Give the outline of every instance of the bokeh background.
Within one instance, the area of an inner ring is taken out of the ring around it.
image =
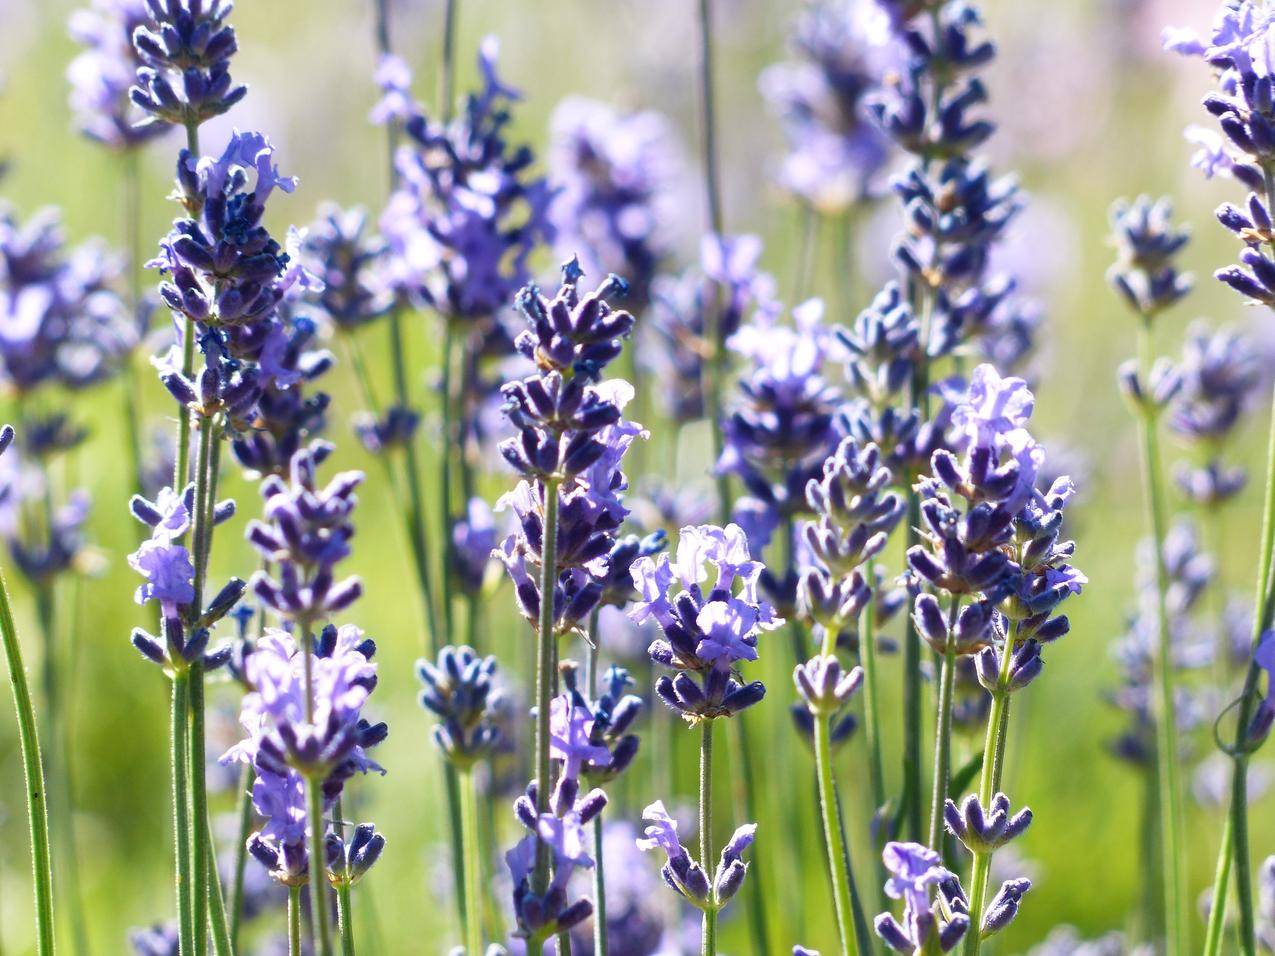
[[[1190,171],[1182,127],[1202,118],[1203,68],[1159,52],[1159,30],[1168,23],[1202,26],[1211,5],[1187,0],[987,0],[987,23],[1002,53],[991,73],[992,113],[1002,126],[991,151],[997,168],[1018,170],[1033,203],[1013,231],[1014,259],[1047,309],[1035,431],[1050,447],[1067,448],[1086,464],[1077,518],[1078,560],[1092,584],[1068,609],[1074,626],[1014,717],[1010,771],[1013,800],[1033,806],[1037,821],[1019,846],[1037,885],[998,951],[1021,954],[1061,922],[1090,934],[1123,927],[1140,893],[1137,827],[1139,778],[1107,752],[1122,717],[1103,701],[1117,679],[1109,649],[1129,610],[1142,517],[1132,425],[1115,390],[1114,369],[1132,351],[1133,325],[1105,284],[1107,207],[1118,196],[1167,193],[1197,230],[1186,259],[1199,278],[1197,292],[1162,323],[1162,350],[1176,351],[1186,322],[1199,316],[1248,327],[1267,356],[1275,343],[1268,314],[1251,315],[1209,275],[1233,257],[1232,241],[1212,221],[1211,210],[1235,191]],[[125,558],[140,535],[126,508],[129,475],[114,384],[73,402],[93,436],[65,467],[94,494],[91,536],[102,558],[97,573],[61,587],[58,598],[73,666],[69,738],[87,912],[95,954],[123,952],[128,928],[167,917],[172,906],[165,685],[128,645],[129,629],[142,621]],[[372,707],[392,728],[379,756],[389,775],[357,784],[360,817],[375,820],[391,841],[386,856],[355,898],[364,952],[437,954],[458,938],[451,915],[439,773],[411,664],[422,650],[419,604],[381,475],[351,437],[348,418],[361,404],[348,368],[329,375],[338,466],[367,469],[352,569],[364,576],[368,592],[354,616],[378,641],[382,681]],[[251,86],[248,98],[203,135],[211,152],[232,126],[265,130],[276,143],[284,171],[301,177],[300,190],[271,204],[274,230],[309,221],[322,200],[380,208],[387,187],[383,132],[366,121],[376,97],[370,4],[361,0],[243,0],[233,19],[241,44],[233,75]],[[554,104],[573,92],[668,114],[681,134],[688,166],[683,221],[667,223],[683,261],[693,260],[704,214],[696,167],[694,4],[689,0],[460,0],[459,88],[472,84],[476,44],[488,32],[501,37],[503,75],[526,93],[515,119],[516,136],[543,148]],[[65,30],[70,0],[0,0],[0,155],[10,164],[0,195],[24,214],[56,204],[73,239],[119,236],[120,168],[71,126],[64,70],[76,51]],[[796,0],[718,0],[722,153],[728,230],[757,232],[767,243],[763,264],[790,297],[800,242],[798,213],[772,184],[783,136],[757,90],[758,72],[784,56]],[[0,722],[0,945],[11,955],[31,951],[29,876],[20,764],[12,723]],[[806,759],[782,711],[791,692],[788,650],[777,642],[759,666],[773,690],[758,742],[778,814],[813,818]],[[782,849],[780,872],[768,881],[785,916],[784,941],[830,946],[833,927],[821,859],[813,844]],[[843,293],[831,234],[822,236],[814,289],[828,298],[832,319],[846,322],[866,303],[881,272],[895,209],[888,201],[858,227],[853,302]],[[417,71],[417,94],[430,104],[440,49],[441,6],[431,0],[396,0],[394,45]],[[1249,593],[1259,510],[1252,487],[1227,515],[1219,558],[1226,587]],[[214,579],[248,572],[255,562],[240,534],[259,498],[231,466],[224,487],[242,506],[213,549]],[[533,646],[504,586],[490,598],[484,646],[499,648],[510,670],[526,674]],[[174,211],[166,201],[176,143],[170,137],[148,149],[144,163],[145,234],[159,239]],[[652,798],[687,804],[694,784],[689,739],[671,793],[651,793],[648,774],[626,784],[610,814],[633,821]],[[1219,815],[1192,802],[1188,839],[1193,893],[1210,881]],[[438,337],[435,319],[423,314],[410,322],[409,354],[417,396],[433,395]],[[849,810],[861,820],[862,744],[856,739],[842,753],[839,776]],[[705,433],[685,437],[680,479],[706,493]],[[1255,856],[1275,853],[1275,815],[1268,797],[1253,811]],[[37,663],[31,596],[11,581],[32,667]],[[143,386],[146,414],[163,426],[172,404],[149,375]],[[735,905],[724,950],[743,953],[743,907]],[[1262,427],[1256,423],[1241,441],[1241,456],[1257,468]],[[227,687],[210,691],[229,731],[237,696]],[[384,335],[366,340],[384,375]],[[482,485],[490,501],[505,488],[498,475]],[[893,692],[899,670],[890,660],[885,678]],[[498,808],[505,843],[515,831]],[[267,919],[267,931],[282,927],[282,911]],[[215,806],[229,811],[234,797],[222,793]]]

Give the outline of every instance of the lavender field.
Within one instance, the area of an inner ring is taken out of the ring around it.
[[[0,629],[12,691],[0,705],[0,954],[443,954],[1168,956],[1275,953],[1275,421],[1275,5],[1265,0],[551,0],[0,0],[0,425]]]

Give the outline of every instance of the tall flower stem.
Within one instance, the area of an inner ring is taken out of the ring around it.
[[[288,950],[289,956],[301,956],[302,950],[301,913],[300,886],[290,886],[289,890],[287,911],[288,919]]]
[[[1017,642],[1018,626],[1016,623],[1008,634],[1002,653],[996,688],[992,692],[992,703],[989,711],[982,767],[980,775],[979,800],[983,807],[989,806],[995,793],[1000,789],[1004,766],[1004,756],[1010,703],[1009,682],[1011,661]],[[988,852],[976,852],[973,859],[970,897],[971,928],[965,936],[964,956],[977,956],[981,946],[981,929],[992,854]]]
[[[232,952],[238,949],[239,936],[244,914],[244,896],[247,856],[245,848],[251,831],[253,815],[251,791],[255,780],[255,771],[250,763],[245,765],[241,773],[237,808],[238,830],[229,919],[230,925],[230,937]]]
[[[1236,726],[1231,748],[1233,763],[1229,813],[1224,827],[1213,889],[1214,911],[1210,916],[1205,952],[1211,956],[1217,953],[1221,940],[1227,885],[1233,869],[1239,918],[1239,940],[1243,956],[1252,956],[1256,952],[1251,869],[1248,846],[1248,773],[1249,755],[1246,738],[1257,701],[1260,669],[1254,660],[1249,664],[1237,709]],[[1275,591],[1271,579],[1273,553],[1275,549],[1275,396],[1273,404],[1268,445],[1267,476],[1258,565],[1252,644],[1254,651],[1275,616]]]
[[[1186,930],[1184,872],[1181,838],[1182,808],[1171,634],[1167,602],[1168,575],[1163,550],[1167,524],[1162,477],[1163,472],[1158,440],[1158,416],[1153,412],[1140,408],[1137,414],[1147,520],[1153,541],[1156,596],[1157,643],[1154,659],[1157,756],[1161,809],[1161,837],[1165,857],[1163,890],[1165,905],[1167,955],[1177,956],[1186,952]],[[1139,325],[1139,364],[1144,381],[1150,370],[1153,350],[1150,319],[1144,316]]]
[[[593,877],[594,925],[594,956],[607,956],[608,948],[604,862],[604,845],[602,820],[599,814],[592,822],[592,833],[594,868]],[[590,615],[589,626],[589,645],[586,668],[586,677],[589,699],[597,700],[598,669],[600,652],[598,624],[599,613],[596,608]]]
[[[459,441],[456,431],[457,420],[456,401],[453,391],[456,378],[454,371],[458,341],[455,322],[444,317],[444,338],[442,360],[441,402],[442,406],[442,447],[439,454],[438,511],[443,542],[444,558],[442,576],[442,614],[444,631],[450,642],[455,632],[453,625],[452,576],[450,570],[453,566],[451,533],[453,513],[452,479]]]
[[[699,846],[700,864],[707,875],[713,873],[712,848],[712,748],[714,719],[701,720],[699,788]],[[701,933],[701,956],[715,956],[717,931],[717,903],[715,889],[711,898],[703,910]]]
[[[311,876],[311,911],[316,952],[322,956],[333,956],[325,874],[325,848],[324,839],[322,778],[318,775],[309,775],[306,780],[310,839],[309,856]]]
[[[351,890],[348,881],[343,880],[337,887],[337,916],[342,956],[355,956],[355,949],[352,916],[352,909]]]
[[[959,596],[953,595],[949,611],[948,636],[941,668],[937,702],[934,770],[928,845],[941,853],[944,812],[944,805],[948,795],[951,759],[951,736],[953,697],[956,669],[955,623],[960,604]]]
[[[53,581],[38,582],[35,591],[36,612],[42,646],[41,680],[44,697],[44,720],[51,742],[49,751],[41,756],[47,762],[49,810],[54,832],[60,834],[55,847],[60,860],[59,893],[69,915],[76,953],[87,954],[89,945],[79,879],[79,855],[75,832],[69,751],[69,740],[63,693],[59,629],[55,616],[55,595]],[[45,506],[47,524],[52,525],[52,504],[46,493]]]
[[[189,674],[183,668],[174,672],[172,679],[171,736],[174,837],[176,848],[176,887],[180,948],[181,953],[194,953],[191,856],[190,835],[190,813],[187,783],[188,761],[188,702]]]
[[[134,328],[141,334],[143,310],[140,267],[142,262],[140,164],[139,148],[127,150],[123,158],[123,177],[122,229],[128,254],[127,271],[128,275],[129,305],[133,311]],[[144,492],[144,471],[141,444],[140,411],[140,397],[137,379],[135,349],[130,349],[124,356],[121,368],[122,403],[132,474],[134,492]]]
[[[903,733],[902,833],[910,840],[920,841],[922,822],[921,745],[921,642],[914,623],[909,615],[905,623],[902,653],[903,687],[902,695],[904,724]],[[908,484],[907,501],[908,513],[904,548],[909,549],[919,542],[916,530],[920,524],[919,496]]]
[[[3,640],[11,687],[17,717],[19,740],[22,755],[31,846],[36,930],[36,948],[39,956],[52,956],[54,950],[53,889],[48,819],[47,790],[39,743],[36,717],[21,649],[4,578],[0,573],[0,636]]]
[[[875,609],[873,601],[869,599],[860,614],[858,630],[860,658],[864,676],[864,730],[867,743],[869,780],[874,812],[879,812],[885,803],[884,775],[879,707],[879,693],[875,631]],[[872,582],[875,576],[873,563],[869,562],[866,567],[866,580]]]
[[[465,922],[466,938],[466,949],[470,956],[483,956],[482,939],[482,911],[478,902],[481,898],[479,873],[481,850],[477,791],[473,767],[458,773],[461,793],[462,826],[464,853],[464,868],[463,877],[466,888],[465,897],[471,902]]]
[[[842,956],[858,953],[867,956],[873,952],[873,937],[866,919],[854,876],[836,788],[831,743],[831,713],[821,713],[814,716],[813,736],[821,813],[835,907]],[[836,634],[827,632],[823,642],[822,653],[827,657],[835,654]]]
[[[458,0],[445,0],[438,92],[438,109],[444,123],[450,122],[453,115],[455,99],[455,38]]]
[[[192,412],[183,409],[179,412],[175,454],[173,489],[180,494],[189,481],[189,453]],[[182,373],[189,380],[193,374],[195,345],[195,334],[194,319],[186,314],[182,332]],[[198,159],[200,155],[198,121],[191,119],[186,124],[187,148],[193,158]]]
[[[208,885],[207,901],[214,956],[233,956],[234,950],[230,940],[228,920],[224,895],[217,866],[217,861],[209,817],[205,814],[203,821],[205,839],[208,849],[207,859]]]
[[[535,762],[537,790],[537,816],[548,812],[551,780],[550,749],[550,706],[554,681],[554,670],[556,653],[554,629],[554,596],[557,579],[556,566],[559,506],[558,481],[550,479],[543,482],[543,537],[541,550],[540,599],[536,661],[536,689]],[[532,887],[538,895],[546,892],[550,877],[549,847],[542,839],[536,842],[536,858]]]

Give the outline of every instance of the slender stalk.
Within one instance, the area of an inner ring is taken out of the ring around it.
[[[1207,923],[1204,947],[1202,952],[1207,956],[1215,956],[1219,953],[1226,922],[1227,896],[1230,875],[1234,857],[1234,818],[1228,813],[1224,825],[1215,874],[1211,904]]]
[[[453,634],[453,576],[451,572],[453,561],[451,534],[453,514],[452,485],[453,464],[459,444],[455,429],[456,421],[455,398],[453,393],[457,340],[455,323],[443,316],[444,330],[441,393],[443,444],[439,451],[438,512],[443,539],[442,608],[444,632],[450,641]]]
[[[869,600],[865,605],[860,615],[858,626],[860,658],[864,676],[864,731],[867,743],[869,779],[874,811],[879,812],[886,802],[879,707],[879,694],[875,632],[875,609],[873,601]],[[865,571],[866,580],[871,584],[875,578],[873,562],[868,562]]]
[[[89,942],[84,919],[84,910],[79,878],[79,858],[75,827],[67,726],[62,690],[59,629],[55,616],[55,597],[53,581],[37,581],[35,588],[35,601],[42,646],[41,677],[44,700],[44,721],[52,744],[43,757],[47,763],[49,812],[54,833],[59,835],[54,847],[60,861],[58,892],[70,917],[71,928],[77,954],[87,956]],[[52,504],[46,485],[45,508],[48,527],[52,521]]]
[[[311,915],[316,952],[322,956],[333,956],[327,896],[324,835],[322,779],[315,775],[306,778],[310,841],[309,854],[311,877]]]
[[[238,949],[239,936],[244,914],[244,894],[247,858],[246,845],[251,831],[252,821],[252,790],[255,779],[255,773],[251,764],[246,764],[241,773],[237,812],[239,822],[229,919],[230,923],[230,937],[232,952]]]
[[[375,29],[377,51],[383,56],[392,52],[390,37],[389,0],[375,0]],[[390,189],[394,189],[397,184],[397,170],[395,159],[398,145],[399,131],[395,121],[386,122],[387,136],[388,168]]]
[[[754,750],[750,740],[748,711],[735,716],[730,722],[735,732],[730,739],[732,747],[731,759],[740,767],[739,788],[742,792],[742,801],[746,818],[754,821],[764,818],[759,811],[759,796],[761,789],[754,760]],[[755,952],[765,952],[770,939],[765,892],[768,876],[764,867],[759,866],[750,868],[748,880],[741,892],[745,895],[749,916],[751,936]]]
[[[906,615],[902,654],[903,684],[903,785],[902,800],[905,812],[902,822],[902,831],[906,839],[920,841],[922,834],[921,733],[921,642],[911,615]],[[907,491],[908,521],[905,538],[905,548],[910,548],[919,542],[917,530],[920,521],[919,500],[916,491],[909,487]]]
[[[438,109],[444,123],[450,122],[453,116],[455,100],[455,44],[457,0],[445,0],[442,54],[439,73]]]
[[[593,899],[594,905],[593,924],[594,956],[607,956],[608,947],[604,861],[604,846],[602,821],[600,814],[592,822],[592,836],[594,865],[593,880]],[[597,700],[598,668],[600,653],[598,623],[599,613],[596,609],[590,614],[588,636],[588,652],[586,666],[586,683],[590,700]]]
[[[536,690],[535,761],[537,789],[537,816],[548,812],[551,780],[550,749],[550,707],[554,677],[555,643],[553,605],[557,579],[556,568],[559,504],[558,481],[546,480],[543,484],[543,540],[541,552],[540,601],[536,661]],[[543,840],[537,840],[533,888],[538,895],[547,891],[550,875],[549,847]]]
[[[224,893],[217,867],[217,859],[209,820],[206,815],[203,819],[204,824],[205,838],[208,848],[208,888],[207,901],[214,954],[218,956],[233,956],[234,950],[230,940]]]
[[[355,956],[351,891],[349,883],[342,880],[337,889],[337,914],[342,956]]]
[[[188,699],[190,744],[188,748],[191,840],[192,854],[191,864],[194,880],[192,891],[194,904],[193,923],[195,953],[207,953],[209,924],[210,866],[216,866],[209,851],[206,824],[208,813],[206,787],[204,741],[205,734],[204,721],[205,708],[203,670],[201,664],[195,663],[190,666]]]
[[[481,907],[477,903],[480,899],[479,859],[481,854],[477,792],[473,768],[458,773],[461,792],[462,826],[464,853],[464,868],[463,877],[466,888],[466,898],[471,901],[465,923],[467,952],[472,956],[483,956]]]
[[[1016,624],[1008,635],[1002,654],[996,688],[992,693],[992,702],[988,717],[983,763],[980,777],[979,798],[983,807],[989,806],[993,796],[999,790],[1003,771],[1003,759],[1009,703],[1009,677],[1011,661],[1017,641],[1018,630]],[[965,937],[964,956],[978,956],[981,945],[981,932],[986,892],[990,871],[991,853],[976,852],[973,858],[970,897],[971,926]]]
[[[937,704],[934,771],[928,846],[941,853],[944,807],[948,794],[951,758],[951,734],[953,695],[956,669],[955,623],[960,604],[959,596],[953,594],[949,612],[948,637],[942,664]]]
[[[52,956],[54,951],[53,890],[48,819],[47,792],[44,767],[41,758],[36,717],[21,649],[4,578],[0,573],[0,636],[3,640],[11,687],[17,718],[19,741],[22,755],[31,846],[36,932],[36,948],[39,956]]]
[[[699,853],[701,865],[710,878],[714,871],[712,837],[712,743],[714,719],[701,720],[699,792]],[[717,931],[717,903],[715,889],[708,904],[703,910],[701,933],[701,956],[715,956]]]
[[[290,886],[289,890],[287,911],[288,919],[288,948],[289,956],[301,956],[302,950],[301,917],[300,886]]]
[[[867,956],[873,952],[873,938],[863,911],[852,868],[835,781],[831,742],[831,713],[821,713],[814,716],[813,735],[820,806],[842,956],[861,953]],[[835,653],[836,635],[830,631],[825,634],[821,652],[827,657]]]
[[[189,676],[185,669],[174,672],[172,680],[171,737],[174,835],[176,847],[176,887],[180,949],[182,953],[194,953],[191,856],[190,835],[190,814],[187,784],[188,762],[188,698]]]
[[[179,495],[185,487],[189,477],[189,453],[192,412],[182,408],[178,416],[178,429],[176,443],[173,488]],[[189,380],[193,374],[195,346],[195,331],[193,319],[187,314],[184,321],[182,339],[182,370],[185,377]],[[200,154],[198,120],[191,119],[186,122],[187,148],[191,155],[197,159]]]
[[[1156,597],[1157,645],[1154,663],[1154,694],[1156,718],[1158,775],[1161,794],[1161,838],[1165,855],[1163,892],[1165,897],[1166,949],[1168,956],[1177,956],[1186,952],[1185,880],[1181,838],[1182,809],[1172,646],[1167,601],[1168,575],[1163,549],[1166,532],[1166,509],[1162,484],[1163,471],[1158,442],[1158,421],[1153,413],[1141,409],[1137,415],[1141,451],[1142,475],[1147,518],[1153,541]],[[1150,320],[1144,317],[1139,326],[1139,352],[1142,375],[1149,374],[1153,348]]]

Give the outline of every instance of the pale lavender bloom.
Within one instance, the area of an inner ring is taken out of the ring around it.
[[[80,130],[88,137],[114,150],[125,150],[139,146],[165,132],[168,127],[158,124],[138,124],[144,116],[131,102],[129,93],[142,62],[133,45],[133,33],[138,27],[146,25],[149,18],[145,0],[92,0],[90,7],[73,12],[68,23],[71,38],[87,48],[72,60],[67,69],[67,78],[71,87],[69,102]]]
[[[906,906],[916,911],[929,908],[929,895],[932,888],[952,876],[951,872],[944,868],[940,857],[935,851],[916,843],[891,842],[886,844],[882,857],[887,871],[891,874],[885,884],[885,891],[891,898],[903,900]]]
[[[584,766],[591,763],[605,764],[610,760],[610,754],[606,747],[592,741],[594,718],[588,707],[580,705],[572,694],[565,693],[552,700],[550,707],[550,755],[563,763],[562,774],[564,778],[576,780]]]

